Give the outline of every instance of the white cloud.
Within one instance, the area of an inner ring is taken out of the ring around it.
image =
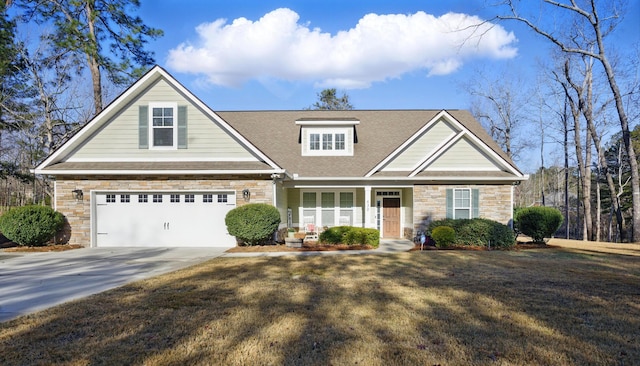
[[[374,82],[400,77],[406,73],[419,70],[431,75],[444,75],[456,72],[466,61],[476,58],[513,58],[517,52],[515,35],[496,24],[486,23],[476,16],[454,13],[448,13],[438,17],[422,12],[407,15],[397,14],[384,15],[370,14],[364,16],[354,28],[333,35],[299,22],[299,15],[290,9],[282,8],[268,13],[255,22],[241,17],[228,24],[225,18],[199,25],[196,29],[199,38],[196,44],[184,43],[169,52],[168,65],[176,71],[204,75],[208,83],[226,86],[237,86],[251,79],[273,78],[288,81],[307,81],[323,87],[356,88],[366,88]]]

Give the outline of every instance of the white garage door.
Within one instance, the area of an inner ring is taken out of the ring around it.
[[[235,192],[103,192],[95,194],[95,246],[106,247],[138,246],[143,247],[235,247],[235,238],[228,234],[224,220],[226,213],[235,207]]]

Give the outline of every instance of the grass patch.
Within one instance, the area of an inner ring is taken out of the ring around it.
[[[631,365],[640,360],[640,262],[637,257],[555,248],[520,251],[425,251],[392,255],[232,258],[217,259],[187,269],[143,281],[0,324],[0,365],[44,364],[148,364],[159,365],[200,364],[250,365],[255,364],[313,365],[344,364],[373,365],[439,364],[512,365]]]

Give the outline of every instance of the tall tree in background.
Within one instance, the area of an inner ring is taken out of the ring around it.
[[[102,71],[104,71],[109,80],[118,85],[123,85],[141,76],[154,61],[152,52],[144,50],[145,43],[162,35],[162,31],[145,25],[140,17],[131,14],[140,6],[140,0],[14,0],[24,12],[23,17],[27,20],[33,19],[40,23],[51,23],[54,27],[54,32],[46,36],[55,48],[69,53],[73,56],[85,60],[91,75],[93,90],[93,101],[96,114],[103,109]]]
[[[614,70],[605,47],[605,39],[615,28],[621,17],[618,11],[619,7],[611,2],[605,2],[607,15],[601,16],[597,0],[588,0],[583,8],[574,0],[567,2],[551,0],[543,0],[539,10],[545,13],[545,17],[528,16],[520,13],[516,1],[507,0],[503,3],[508,7],[509,14],[496,17],[503,20],[514,20],[522,23],[557,46],[565,53],[583,55],[597,61],[603,68],[614,99],[624,145],[631,167],[631,178],[633,209],[632,218],[633,224],[632,241],[640,239],[640,174],[634,148],[632,143],[628,117],[626,112],[622,93],[618,84]],[[573,26],[559,28],[552,22],[557,18],[554,14],[560,17],[567,16],[574,22]],[[544,23],[545,20],[552,23]]]
[[[353,108],[349,100],[349,96],[344,92],[340,97],[337,96],[337,92],[335,88],[331,88],[329,89],[325,89],[321,92],[317,94],[318,100],[311,106],[305,109],[310,110],[352,110]]]

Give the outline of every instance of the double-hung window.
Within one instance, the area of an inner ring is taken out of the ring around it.
[[[177,105],[174,103],[152,103],[149,105],[151,110],[150,117],[150,127],[149,131],[151,144],[151,148],[164,149],[172,149],[177,147]]]
[[[454,189],[447,189],[446,196],[446,204],[447,218],[460,219],[470,219],[479,217],[479,189],[459,188]]]

